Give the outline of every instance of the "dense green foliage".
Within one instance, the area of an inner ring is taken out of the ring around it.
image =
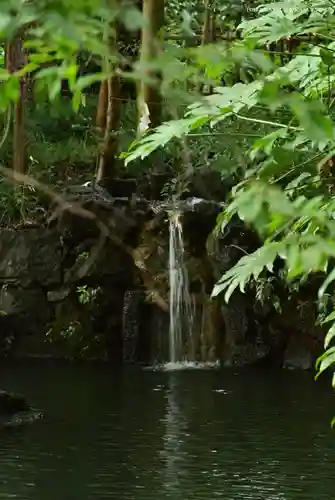
[[[229,204],[219,222],[220,230],[236,214],[259,233],[265,244],[253,254],[243,257],[236,266],[227,272],[214,288],[213,296],[225,291],[227,301],[238,286],[243,292],[250,280],[258,280],[264,272],[271,273],[275,262],[279,257],[285,264],[288,284],[304,279],[313,273],[322,273],[325,277],[319,291],[319,301],[329,292],[332,304],[334,275],[333,260],[335,253],[335,232],[333,186],[333,161],[335,141],[333,116],[334,92],[334,14],[332,4],[323,1],[309,2],[303,0],[276,2],[262,5],[256,9],[257,18],[243,21],[239,27],[242,31],[243,39],[228,47],[219,43],[207,50],[207,63],[202,63],[210,69],[213,78],[221,71],[227,71],[232,63],[249,61],[258,68],[252,83],[239,83],[229,87],[216,87],[213,94],[196,101],[187,108],[183,118],[165,123],[134,145],[127,157],[127,161],[145,157],[158,148],[195,131],[199,133],[205,127],[220,131],[223,123],[234,120],[260,124],[272,128],[253,143],[248,153],[249,159],[241,180],[232,191]],[[300,37],[298,52],[287,62],[271,58],[264,47],[283,38]],[[317,361],[320,374],[335,361],[335,347],[330,347],[334,337],[335,328],[332,324],[325,340],[326,353]],[[210,62],[220,54],[220,68],[216,67]],[[335,315],[332,311],[324,322],[333,322]]]

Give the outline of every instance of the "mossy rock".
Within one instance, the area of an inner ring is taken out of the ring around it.
[[[36,421],[36,420],[40,420],[43,416],[42,412],[31,408],[30,410],[20,412],[10,416],[3,416],[5,415],[0,416],[0,430],[3,429],[16,428],[25,426],[30,425]]]
[[[31,407],[27,402],[23,396],[2,390],[0,392],[0,429],[18,427],[30,424],[37,420],[42,418],[43,416],[41,412]]]

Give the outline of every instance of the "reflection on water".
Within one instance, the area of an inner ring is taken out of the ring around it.
[[[187,455],[183,450],[183,439],[185,435],[187,427],[187,422],[179,404],[178,391],[178,378],[172,373],[169,378],[168,384],[166,411],[163,421],[165,425],[165,431],[163,439],[163,446],[162,455],[165,466],[162,467],[162,485],[166,497],[176,499],[182,498],[182,490],[180,484],[180,476],[185,468],[187,461]]]
[[[92,500],[96,499],[153,500],[171,499],[176,500],[329,500],[333,498],[333,468],[335,445],[329,422],[335,410],[328,387],[315,383],[310,375],[280,372],[266,375],[255,372],[235,372],[210,370],[186,370],[151,372],[132,369],[117,373],[105,368],[44,365],[35,363],[2,369],[2,386],[25,393],[33,404],[46,412],[46,418],[26,431],[0,435],[0,499],[41,500]]]

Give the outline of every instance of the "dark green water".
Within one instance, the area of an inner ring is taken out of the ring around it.
[[[335,411],[332,395],[327,386],[316,384],[309,375],[280,372],[275,374],[191,371],[168,373],[147,372],[134,369],[116,373],[106,368],[57,366],[37,363],[2,369],[2,386],[25,393],[35,405],[45,410],[47,418],[24,431],[0,436],[0,499],[73,500],[109,499],[120,500],[211,500],[215,499],[236,500],[333,500],[334,491],[335,434],[329,429],[329,422]]]

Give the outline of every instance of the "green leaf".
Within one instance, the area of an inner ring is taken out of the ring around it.
[[[251,254],[243,257],[239,260],[237,264],[224,274],[215,286],[212,293],[212,297],[215,297],[226,290],[225,297],[225,301],[228,302],[233,292],[238,288],[243,292],[244,292],[246,284],[253,278],[257,279],[264,268],[270,268],[278,255],[285,252],[285,243],[281,242],[271,242],[266,244]]]
[[[49,97],[50,101],[51,101],[55,100],[57,96],[59,96],[61,90],[62,80],[60,79],[56,79],[53,81],[49,82],[48,89]]]
[[[289,182],[285,188],[285,191],[295,191],[305,180],[310,178],[312,177],[311,173],[307,172],[303,172],[291,181]]]
[[[330,343],[331,343],[335,336],[335,322],[330,328],[327,333],[324,342],[324,348],[326,349],[328,348]],[[335,315],[334,316],[335,318]]]
[[[72,106],[74,111],[77,112],[78,112],[82,103],[82,95],[81,91],[77,89],[73,94],[72,99]]]
[[[74,64],[64,65],[62,67],[62,79],[67,80],[68,80],[70,89],[73,89],[75,85],[78,71],[78,67],[77,64],[72,63]]]
[[[61,76],[61,68],[60,68],[57,66],[54,66],[50,67],[41,69],[36,73],[35,78],[35,79],[54,78],[60,78]]]
[[[9,103],[15,102],[19,99],[20,91],[19,83],[19,79],[13,76],[0,84],[0,106],[3,110],[7,108]]]
[[[74,85],[73,90],[79,90],[81,91],[87,87],[88,87],[97,82],[100,82],[107,79],[108,78],[108,74],[103,72],[99,72],[97,73],[90,74],[82,76],[81,76],[76,80]]]
[[[263,206],[263,201],[261,197],[255,197],[251,195],[242,200],[242,197],[240,197],[238,208],[238,214],[241,220],[248,222],[254,222],[260,214],[262,210]]]
[[[334,62],[334,55],[332,51],[331,51],[327,48],[321,48],[320,51],[320,56],[323,63],[327,66],[332,66],[332,65]]]
[[[141,12],[136,8],[129,6],[126,7],[122,13],[122,14],[121,18],[126,29],[126,30],[131,31],[135,31],[140,29],[143,25],[143,17]]]
[[[160,147],[164,147],[168,143],[175,138],[180,138],[196,128],[203,126],[208,121],[208,117],[197,117],[178,120],[173,120],[164,123],[158,127],[152,132],[146,135],[144,135],[142,139],[133,143],[127,153],[123,153],[120,157],[125,158],[125,164],[127,165],[131,162],[137,159],[143,159],[148,156],[154,151]]]
[[[325,259],[323,253],[319,247],[316,245],[305,249],[301,249],[301,262],[303,265],[303,271],[308,274],[312,272],[321,271],[324,267],[325,263]]]
[[[299,120],[301,125],[302,126],[307,137],[316,144],[320,141],[322,142],[326,140],[328,141],[334,139],[334,125],[330,117],[325,115],[320,103],[316,101],[305,101],[300,98],[298,99],[292,99],[290,103],[292,111],[293,111]]]
[[[271,156],[263,162],[259,164],[258,171],[258,178],[262,180],[263,181],[265,181],[269,179],[273,179],[276,175],[278,175],[282,174],[283,170],[283,169],[282,165],[276,162],[272,156]]]
[[[261,151],[264,151],[268,156],[271,152],[275,145],[278,140],[286,138],[288,133],[287,129],[281,128],[256,140],[252,146],[250,152],[250,157],[253,161],[255,159],[257,154]]]
[[[301,260],[301,256],[300,249],[298,245],[289,245],[287,248],[287,252],[286,256],[287,260],[287,270],[288,268],[287,275],[289,279],[290,279],[295,277],[301,275],[303,269],[302,267]]]
[[[334,365],[335,365],[335,346],[334,346],[330,348],[317,359],[316,364],[316,368],[318,371],[316,378],[317,378],[326,370]]]
[[[295,152],[291,150],[286,149],[278,146],[273,148],[272,154],[276,162],[283,167],[284,166],[286,166],[291,165],[295,156]]]
[[[323,297],[329,286],[335,279],[335,268],[333,268],[328,274],[322,285],[319,289],[318,294],[318,298],[320,299]]]
[[[12,21],[12,17],[7,13],[3,11],[2,12],[0,18],[0,33],[6,33],[6,30],[10,25]]]
[[[324,324],[328,322],[333,321],[335,320],[335,311],[334,311],[328,315],[322,322],[322,324]]]

